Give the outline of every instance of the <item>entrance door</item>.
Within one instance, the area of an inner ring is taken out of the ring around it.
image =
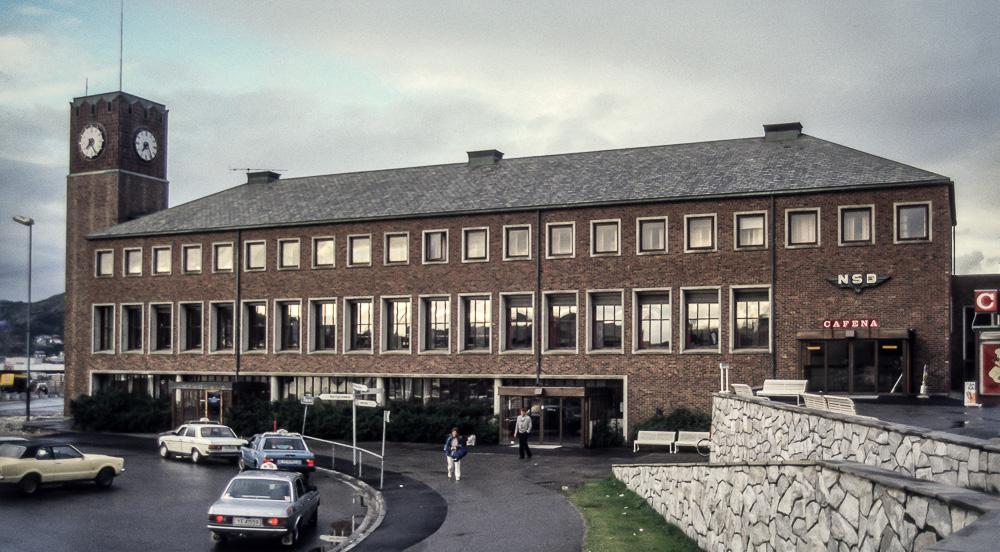
[[[905,340],[820,340],[802,343],[803,374],[811,391],[833,393],[903,393],[907,390],[903,369],[906,365],[907,344]]]
[[[509,397],[504,403],[503,417],[506,421],[506,434],[509,439],[513,439],[513,430],[521,408],[526,408],[532,421],[532,430],[528,442],[536,444],[581,444],[582,411],[583,397],[544,397],[540,398],[522,397]]]

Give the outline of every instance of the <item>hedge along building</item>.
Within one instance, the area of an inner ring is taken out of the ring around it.
[[[276,399],[350,390],[352,382],[383,390],[379,400],[473,400],[490,402],[505,421],[523,404],[534,409],[543,442],[587,443],[594,424],[614,420],[624,429],[662,408],[685,406],[706,410],[720,383],[720,363],[729,364],[731,381],[760,385],[765,378],[808,379],[812,391],[859,394],[916,393],[926,364],[930,392],[949,390],[948,349],[953,183],[945,177],[809,136],[797,124],[765,125],[764,137],[512,159],[495,150],[469,152],[467,161],[442,165],[285,179],[272,172],[250,173],[246,184],[167,209],[167,111],[163,105],[119,92],[73,99],[71,113],[67,246],[67,398],[111,386],[173,398],[178,416],[200,415],[219,391],[225,407],[234,388]]]

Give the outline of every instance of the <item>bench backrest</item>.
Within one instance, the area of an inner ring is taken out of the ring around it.
[[[806,391],[808,380],[782,380],[768,379],[763,382],[762,392],[771,393],[787,393],[798,394]]]
[[[750,386],[745,384],[731,384],[734,391],[738,396],[750,397],[754,396],[753,392]]]
[[[854,401],[850,397],[832,396],[827,396],[827,407],[829,411],[842,414],[857,415]]]
[[[710,432],[688,431],[679,431],[677,440],[681,442],[692,442],[696,443],[702,439],[706,439],[710,438]]]
[[[640,430],[637,435],[637,441],[673,442],[676,438],[676,432],[670,431]]]
[[[820,410],[828,410],[827,401],[827,397],[820,395],[806,393],[802,393],[801,396],[805,407]]]

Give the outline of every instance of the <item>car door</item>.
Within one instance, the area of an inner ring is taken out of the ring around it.
[[[77,480],[93,478],[96,474],[95,468],[89,465],[81,453],[69,445],[53,445],[52,451],[57,471],[61,474],[62,480]]]
[[[311,486],[308,485],[304,477],[298,477],[295,484],[296,502],[299,516],[307,519],[318,506],[319,498],[319,493],[311,490]]]
[[[243,462],[246,467],[256,467],[256,462],[254,456],[255,452],[260,440],[259,435],[255,435],[251,439],[248,445],[241,447],[240,451]]]
[[[168,451],[172,453],[177,453],[181,452],[181,438],[186,432],[189,426],[185,425],[181,425],[174,433],[163,436],[162,441],[167,447]]]
[[[39,446],[35,454],[34,461],[34,468],[41,476],[41,481],[44,483],[65,481],[68,479],[66,473],[60,470],[55,460],[55,457],[50,446]]]

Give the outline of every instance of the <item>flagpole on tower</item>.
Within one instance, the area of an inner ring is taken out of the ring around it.
[[[124,18],[124,0],[121,0],[120,5],[120,49],[119,72],[119,90],[121,93],[123,86],[122,82],[123,78],[123,40]]]

